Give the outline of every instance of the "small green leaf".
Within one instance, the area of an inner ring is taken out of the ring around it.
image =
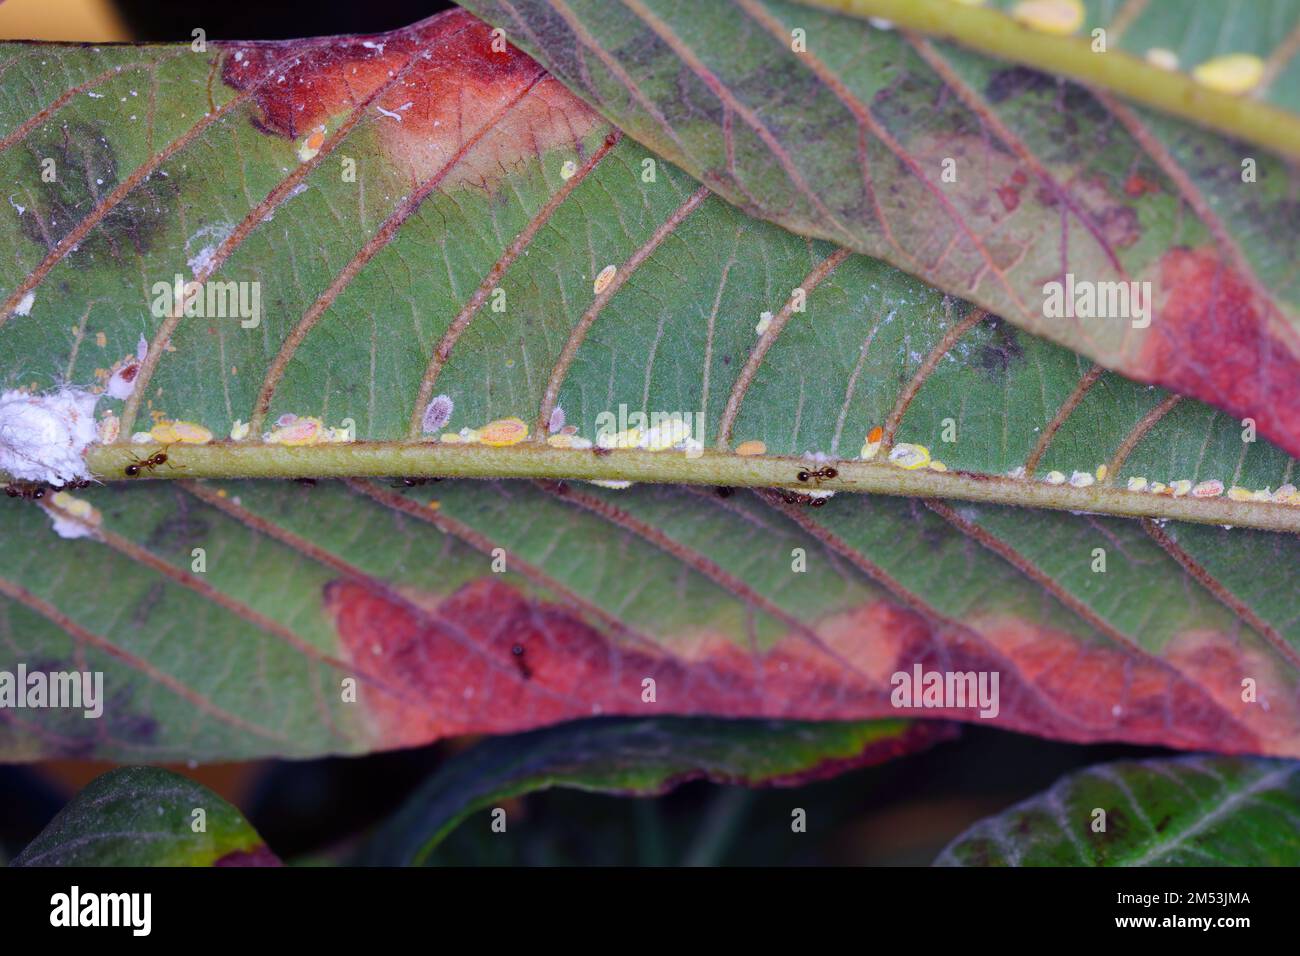
[[[1063,778],[1048,791],[971,827],[941,853],[936,866],[1300,866],[1300,762],[1197,756],[1183,758],[1120,762],[1092,767]]]
[[[213,866],[278,865],[278,861],[238,810],[207,788],[178,774],[155,767],[119,768],[97,778],[81,791],[12,862],[12,866]]]

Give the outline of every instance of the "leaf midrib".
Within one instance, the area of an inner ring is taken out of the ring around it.
[[[245,221],[256,215],[256,221],[260,222],[264,217],[258,214],[268,202],[275,203],[292,191],[292,182],[298,181],[350,136],[355,129],[365,111],[415,64],[432,50],[453,39],[458,34],[452,34],[416,51],[396,75],[383,83],[364,98],[323,146],[319,154],[310,161],[295,168],[269,192],[267,196],[249,215]],[[552,371],[551,381],[548,386],[547,395],[539,412],[539,421],[545,418],[548,412],[548,404],[553,403],[568,363],[564,361],[565,356],[571,362],[586,331],[595,320],[604,304],[631,275],[639,264],[649,257],[648,247],[653,252],[653,247],[666,238],[685,217],[680,206],[678,213],[662,226],[650,243],[638,249],[616,274],[616,287],[609,290],[606,298],[598,298],[571,335],[560,361]],[[141,399],[146,389],[157,360],[166,352],[171,333],[180,319],[169,317],[151,344],[148,357],[137,378],[134,389],[124,410],[122,423],[124,429],[129,431]],[[747,385],[757,373],[765,354],[777,337],[783,324],[778,317],[770,334],[762,338],[736,382],[724,413],[723,425],[727,426],[735,419]],[[281,361],[270,368],[253,415],[260,427],[261,419],[274,391],[274,384],[279,378],[273,374],[276,367],[282,369],[292,355],[292,349],[282,348]],[[277,61],[274,69],[270,70],[258,84],[233,98],[221,107],[217,113],[224,115],[251,96],[273,77],[282,65],[283,61]],[[1120,463],[1143,433],[1153,425],[1156,419],[1140,421],[1129,437],[1119,447],[1114,457],[1116,463]],[[225,258],[220,257],[211,264],[208,275],[216,271],[234,249],[251,231],[251,227],[243,231],[238,230],[225,240],[221,248],[225,251]],[[457,160],[473,147],[474,140],[471,136],[461,147],[452,159],[434,174],[433,183],[426,192],[431,194],[437,182]],[[183,148],[199,135],[195,130],[203,131],[205,122],[216,121],[212,113],[168,147]],[[840,250],[833,256],[829,266],[825,263],[815,268],[808,281],[819,281],[849,253]],[[900,392],[900,405],[903,397],[919,388],[919,382],[924,380],[924,366]],[[153,157],[133,173],[126,183],[137,183],[145,178],[142,172],[157,165],[158,159]],[[538,216],[534,218],[516,237],[516,244],[522,237],[527,240],[537,233],[540,222]],[[116,202],[120,202],[131,190],[119,188],[119,192],[114,194],[113,202],[104,208],[90,228],[102,219]],[[703,187],[687,201],[687,213],[706,198],[707,194]],[[308,323],[314,311],[318,313],[315,317],[319,318],[327,309],[312,309],[295,328],[295,332],[301,330],[304,323]],[[729,427],[719,427],[719,445],[724,448],[729,435]],[[1030,474],[1032,465],[1036,463],[1034,455],[1040,455],[1045,446],[1034,450],[1026,464],[1026,473]],[[1054,429],[1050,427],[1042,439],[1048,440],[1066,419],[1053,420]],[[431,367],[435,364],[446,342],[446,335],[434,352],[430,361]],[[894,436],[891,427],[881,452],[887,452]],[[1106,482],[1112,482],[1118,474],[1118,468],[1112,467]],[[528,243],[524,240],[515,251],[515,256],[526,249]],[[906,404],[895,408],[896,417],[902,420],[899,412],[905,410]],[[463,311],[470,313],[474,299],[473,295]],[[331,285],[330,290],[338,285],[344,276],[340,274]],[[421,393],[432,388],[432,379],[426,387],[422,380]],[[413,213],[418,206],[419,202],[411,204],[407,214]],[[358,257],[377,240],[372,237]],[[391,239],[401,227],[401,222],[387,238]],[[400,209],[385,220],[386,224],[400,213]],[[412,417],[420,413],[418,399]],[[633,8],[645,13],[643,5],[637,4]],[[470,314],[464,324],[467,328],[474,315]],[[1275,508],[1276,506],[1260,503],[1266,508]],[[783,307],[782,316],[789,318],[785,314],[787,309]],[[744,3],[745,8],[752,7],[752,3]],[[293,336],[293,332],[286,340],[286,345]],[[896,427],[898,423],[891,418],[891,423]],[[317,302],[328,297],[323,294]],[[1160,414],[1169,409],[1162,407]],[[535,88],[531,83],[527,89]],[[382,227],[376,235],[383,233]],[[507,248],[506,255],[512,250]],[[304,330],[299,338],[306,334]],[[1251,523],[1249,519],[1242,523]],[[355,256],[352,263],[358,260]],[[93,211],[90,216],[97,215]]]
[[[989,55],[1024,64],[1039,70],[1066,74],[1075,82],[1115,90],[1130,98],[1223,133],[1236,136],[1294,157],[1300,155],[1300,117],[1258,99],[1289,57],[1300,48],[1300,23],[1279,46],[1265,66],[1270,72],[1249,97],[1216,91],[1194,81],[1190,75],[1163,70],[1118,47],[1118,34],[1111,34],[1112,49],[1100,56],[1091,51],[1091,38],[1053,36],[1022,27],[1001,11],[929,0],[797,0],[803,4],[837,14],[887,19],[901,28],[951,40]],[[1113,62],[1123,63],[1123,72],[1110,69]]]
[[[820,636],[715,565],[710,559],[622,511],[592,497],[567,490],[558,496],[637,536],[674,558],[688,570],[711,580],[748,605],[772,616],[840,663],[854,669],[822,642]],[[760,492],[759,498],[814,537],[822,548],[840,553],[868,579],[940,627],[962,632],[1000,660],[1002,653],[980,633],[942,615],[922,597],[907,588],[829,530],[813,521],[800,510],[775,500],[773,494]],[[223,511],[257,533],[269,536],[309,558],[364,584],[425,618],[431,613],[398,595],[391,587],[323,549],[188,481],[183,486],[198,498]],[[980,544],[991,549],[1089,627],[1126,651],[1149,660],[1177,680],[1186,680],[1171,664],[1113,629],[1064,592],[1027,570],[1029,563],[1004,542],[994,542],[991,537],[974,532],[944,506],[927,501],[941,516]],[[386,507],[433,524],[441,532],[458,538],[489,555],[496,545],[481,534],[443,515],[436,515],[401,495],[381,491],[372,484],[349,481],[346,486]],[[117,552],[185,585],[186,574],[113,533],[97,529],[97,534]],[[593,604],[536,569],[523,568],[521,572],[587,616],[593,616],[609,627],[608,614],[592,614]],[[0,580],[4,592],[43,613],[44,601],[14,593],[16,586]],[[1030,682],[1028,686],[1042,705],[1057,713],[1056,702]],[[643,645],[663,657],[667,649],[648,637],[630,632]],[[473,653],[483,654],[466,635],[453,634]],[[262,615],[249,608],[247,618],[267,630]],[[64,623],[64,628],[77,637],[81,628]],[[57,624],[65,620],[59,611],[49,618]],[[85,522],[53,506],[66,519]],[[219,595],[223,608],[233,601],[228,596]],[[1292,667],[1296,666],[1294,654],[1283,655]],[[272,634],[279,634],[281,628],[270,621]],[[1072,723],[1077,723],[1076,716],[1059,712]],[[213,598],[203,587],[197,589],[202,596]],[[1222,601],[1222,596],[1211,589],[1213,596]],[[556,493],[560,490],[550,486],[546,490]],[[320,658],[332,663],[328,654]],[[1242,618],[1253,627],[1253,620]]]
[[[119,202],[140,182],[147,176],[149,170],[155,168],[167,158],[189,145],[195,139],[201,135],[212,122],[228,113],[244,102],[250,97],[255,94],[256,90],[260,89],[260,85],[226,102],[215,114],[209,114],[202,120],[170,145],[164,152],[153,157],[137,170],[110,196],[107,200],[88,215],[87,220],[83,220],[79,225],[79,228],[84,226],[80,234],[73,232],[81,238],[97,225],[114,205]],[[706,198],[708,194],[706,188],[702,187],[688,200],[689,208],[679,206],[678,213],[682,215],[672,217],[661,227],[660,231],[656,233],[655,245],[673,231],[680,222],[685,216],[682,209],[687,213]],[[360,116],[364,111],[367,105],[382,95],[383,90],[390,88],[390,84],[383,84],[380,89],[369,95],[359,108],[354,111],[351,118],[353,122],[344,129],[339,130],[329,145],[332,150],[350,135]],[[300,177],[305,176],[310,170],[303,167],[298,167],[284,180],[275,187],[265,200],[253,211],[255,212],[263,206],[267,201],[275,201],[274,197],[286,195],[291,189],[291,178],[297,173]],[[928,363],[928,366],[924,364],[913,377],[913,379],[900,393],[900,401],[902,408],[898,409],[899,414],[895,416],[890,416],[901,419],[901,411],[905,410],[907,404],[902,401],[902,397],[915,392],[919,386],[919,382],[923,380],[928,367],[932,367],[933,363]],[[607,299],[600,303],[589,312],[591,319],[584,324],[580,324],[571,338],[571,342],[575,346],[571,349],[566,349],[568,351],[576,352],[576,345],[581,343],[582,336],[585,332],[595,320],[599,312],[599,306],[602,306]],[[636,266],[645,260],[649,255],[644,246],[638,250],[639,256],[635,254],[632,259],[625,263],[623,269],[620,273],[620,280],[625,281],[635,270]],[[548,394],[553,402],[554,394],[558,394],[558,389],[559,381],[561,381],[563,372],[567,369],[567,363],[560,363],[553,372],[553,388],[548,388]],[[454,164],[455,160],[453,158],[452,163],[440,170],[434,181],[425,194],[431,193],[433,188],[435,188],[438,180],[444,175],[451,164]],[[735,398],[735,407],[738,412],[740,402],[743,398],[744,390],[742,386],[739,392],[733,391],[733,395]],[[137,384],[137,389],[133,398],[138,398],[143,392],[146,382],[143,377]],[[473,139],[463,143],[460,151],[457,155],[457,159],[473,146]],[[32,288],[42,279],[57,262],[57,258],[44,272],[40,272],[35,283],[31,283]],[[752,380],[753,374],[756,374],[761,363],[762,355],[760,352],[758,361],[754,363],[753,371],[746,382]],[[1266,637],[1270,636],[1271,631],[1274,638],[1270,643],[1276,643],[1276,640],[1280,639],[1272,629],[1265,626],[1264,633]],[[773,335],[763,343],[769,346],[775,339],[780,330],[779,326],[773,330]],[[274,75],[282,64],[277,62],[276,68],[268,72],[267,78],[262,81],[264,83],[268,81],[270,77]],[[166,343],[167,339],[163,336],[157,352],[160,355]],[[1259,630],[1257,618],[1254,622],[1246,618],[1246,622],[1251,625],[1254,629]],[[241,234],[230,247],[230,252],[242,240],[243,236]],[[421,53],[416,53],[408,63],[407,68],[417,60]],[[320,156],[316,157],[317,162],[322,159],[327,151],[323,149]],[[411,211],[418,207],[419,201],[412,205]],[[1223,600],[1222,594],[1215,594],[1216,599]],[[1240,607],[1234,607],[1233,610],[1240,614]],[[615,289],[610,292],[610,297],[618,290]],[[212,271],[219,267],[219,265],[213,265]],[[947,341],[946,345],[951,346],[952,341]],[[540,78],[540,76],[534,80],[534,85]],[[527,88],[532,90],[532,84]],[[14,295],[23,294],[21,291]],[[1120,446],[1123,448],[1127,441]],[[545,403],[543,406],[543,413],[545,410]],[[84,225],[89,220],[89,225]],[[324,312],[323,307],[319,312]],[[555,378],[555,376],[561,376],[561,378]],[[725,443],[726,438],[721,439]],[[382,231],[376,235],[383,234]],[[151,353],[155,351],[152,347]],[[420,201],[425,197],[421,196]],[[398,223],[399,228],[402,223]],[[58,249],[63,249],[61,245]],[[893,429],[891,429],[891,439]],[[1139,428],[1142,424],[1143,423],[1139,423]],[[1147,428],[1151,427],[1148,423]],[[267,404],[269,404],[269,395],[268,400]],[[1059,599],[1059,595],[1055,595]],[[678,558],[680,561],[680,554]]]

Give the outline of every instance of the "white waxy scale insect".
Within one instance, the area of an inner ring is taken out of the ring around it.
[[[616,266],[611,264],[604,267],[595,279],[593,288],[596,295],[599,295],[606,291],[614,280],[617,270]]]
[[[428,403],[422,417],[422,431],[426,434],[433,434],[444,428],[450,420],[454,411],[454,401],[446,394],[436,396]]]

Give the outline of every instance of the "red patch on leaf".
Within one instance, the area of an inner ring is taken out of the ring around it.
[[[1012,212],[1020,205],[1021,191],[1028,183],[1028,178],[1023,170],[1016,169],[1006,182],[994,191],[1001,201],[1005,212]]]
[[[466,585],[431,611],[351,581],[336,581],[326,587],[325,600],[350,659],[391,687],[408,692],[400,697],[378,689],[368,696],[378,736],[388,745],[408,745],[455,734],[516,731],[591,715],[706,714],[721,716],[791,716],[797,699],[805,716],[831,718],[839,713],[835,696],[838,668],[829,656],[772,652],[757,662],[732,642],[720,639],[695,650],[689,660],[662,651],[613,642],[564,606],[534,601],[496,578],[484,578]],[[650,676],[656,680],[656,703],[642,702],[642,680]]]
[[[1134,173],[1127,178],[1123,187],[1127,196],[1134,198],[1139,198],[1148,193],[1156,193],[1160,191],[1159,184]]]
[[[1259,300],[1248,282],[1211,248],[1174,248],[1160,258],[1156,301],[1164,303],[1156,310],[1136,367],[1125,369],[1127,374],[1203,400],[1238,416],[1255,418],[1260,433],[1294,455],[1300,455],[1300,359],[1269,331],[1275,316],[1271,303]]]
[[[1010,184],[1004,184],[996,189],[995,191],[1002,203],[1004,210],[1008,212],[1014,211],[1019,206],[1020,198],[1020,191],[1014,186]]]
[[[1011,619],[965,626],[931,625],[923,616],[884,600],[816,622],[814,634],[791,633],[757,656],[723,636],[705,636],[687,650],[679,642],[660,648],[620,637],[614,641],[565,607],[533,599],[493,576],[467,584],[431,610],[349,579],[328,584],[323,597],[347,655],[361,675],[361,698],[379,746],[409,746],[456,734],[511,732],[593,715],[701,715],[822,720],[918,716],[966,720],[1078,742],[1117,740],[1224,752],[1300,755],[1294,720],[1268,718],[1259,708],[1206,692],[1203,660],[1210,653],[1240,654],[1223,635],[1201,635],[1193,651],[1180,652],[1182,662],[1166,661]],[[984,721],[975,707],[897,708],[891,702],[894,673],[911,673],[918,663],[924,671],[999,673],[998,717]],[[642,701],[643,679],[655,680],[656,702]],[[1251,660],[1254,674],[1267,665]]]
[[[463,11],[453,10],[389,34],[282,43],[223,44],[222,79],[241,92],[262,83],[253,95],[260,115],[253,121],[261,130],[295,140],[315,133],[323,124],[326,136],[340,125],[343,117],[361,108],[367,114],[360,122],[376,124],[385,154],[417,184],[453,166],[455,170],[445,185],[467,181],[482,184],[524,159],[560,145],[575,145],[600,122],[596,114],[548,75],[530,57],[502,40],[494,40],[490,26]],[[261,82],[271,65],[289,57],[284,69],[269,82]],[[310,145],[317,148],[326,137],[316,137]],[[498,126],[508,113],[509,124]]]

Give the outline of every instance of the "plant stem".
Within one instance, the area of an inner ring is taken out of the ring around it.
[[[412,477],[526,478],[629,481],[735,487],[784,488],[806,492],[812,487],[795,477],[811,463],[802,458],[770,456],[744,457],[712,450],[693,457],[674,451],[616,450],[600,455],[591,450],[559,449],[532,442],[505,447],[429,443],[363,442],[299,446],[225,442],[202,445],[174,444],[166,447],[168,462],[127,480],[123,468],[163,449],[155,445],[93,445],[85,456],[92,473],[107,481],[181,478]],[[1104,514],[1300,532],[1300,507],[1288,504],[1158,495],[1099,484],[1084,488],[960,471],[907,470],[879,461],[835,461],[838,477],[820,483],[823,490],[938,498]]]
[[[968,6],[945,0],[800,0],[807,4],[863,17],[880,17],[900,26],[1029,66],[1113,91],[1128,98],[1221,132],[1271,148],[1293,157],[1300,156],[1300,119],[1257,99],[1220,92],[1201,85],[1186,73],[1162,69],[1121,50],[1093,53],[1090,37],[1051,35],[1027,28],[999,10]]]

